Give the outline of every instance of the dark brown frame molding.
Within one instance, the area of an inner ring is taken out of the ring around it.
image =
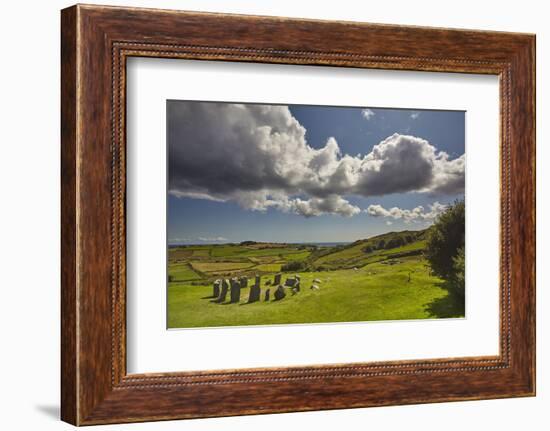
[[[159,10],[77,5],[62,11],[61,42],[62,232],[61,419],[79,425],[345,408],[525,396],[535,395],[535,35],[414,27]],[[428,71],[492,74],[500,76],[501,170],[500,354],[493,357],[468,357],[427,360],[277,368],[128,375],[126,371],[125,269],[125,129],[126,59],[131,56],[173,58]]]

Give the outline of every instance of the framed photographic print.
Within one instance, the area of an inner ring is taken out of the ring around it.
[[[527,396],[535,395],[535,39],[534,35],[79,5],[62,10],[62,420],[81,425]]]

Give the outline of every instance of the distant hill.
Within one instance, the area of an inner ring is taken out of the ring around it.
[[[280,248],[285,248],[291,246],[290,244],[282,242],[267,242],[247,240],[248,241],[243,241],[238,244],[238,246],[246,247],[248,249],[259,249]],[[225,244],[228,245],[236,245],[234,244]]]
[[[418,231],[412,231],[390,232],[365,239],[359,240],[347,245],[336,247],[321,253],[313,254],[310,258],[310,263],[317,268],[330,269],[360,267],[373,262],[401,257],[416,255],[420,255],[425,247],[428,229]]]

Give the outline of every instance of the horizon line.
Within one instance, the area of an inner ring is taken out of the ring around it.
[[[376,237],[392,233],[413,232],[418,232],[429,229],[429,227],[422,229],[416,229],[393,230],[364,237],[353,240],[337,241],[265,241],[248,239],[237,241],[208,241],[190,242],[173,240],[172,243],[169,239],[167,242],[167,246],[205,245],[217,245],[240,244],[246,242],[265,244],[349,244],[358,241],[367,240]]]

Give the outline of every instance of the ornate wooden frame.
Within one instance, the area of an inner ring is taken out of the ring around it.
[[[535,395],[535,35],[261,17],[79,5],[62,10],[61,44],[62,48],[62,368],[61,419],[76,425],[359,407]],[[434,360],[346,364],[323,366],[127,375],[125,364],[125,90],[126,58],[136,56],[233,61],[492,74],[500,76],[501,136],[501,240],[500,355],[493,357],[445,358]]]

